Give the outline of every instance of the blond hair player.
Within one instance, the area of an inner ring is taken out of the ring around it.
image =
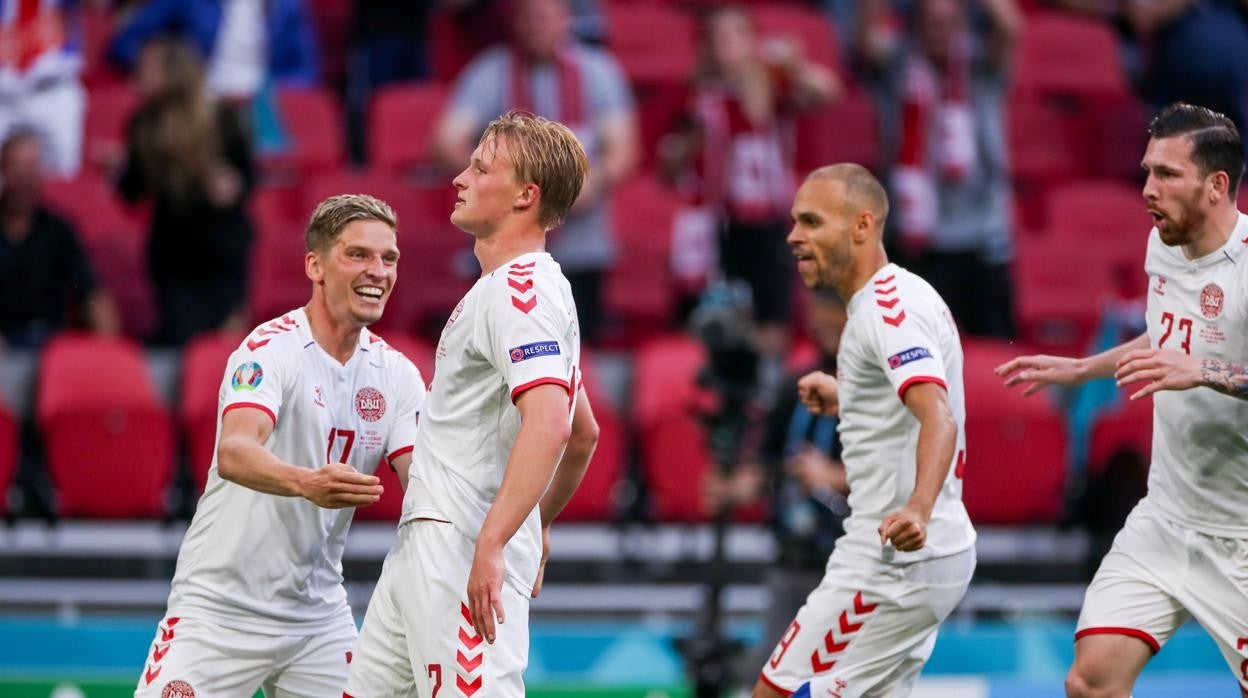
[[[366,328],[380,318],[397,278],[396,216],[387,204],[364,194],[327,198],[313,213],[306,230],[305,270],[314,287],[309,303],[255,329],[229,358],[219,392],[217,446],[205,490],[180,550],[167,607],[138,683],[136,698],[179,696],[251,696],[259,688],[268,696],[337,696],[345,679],[356,630],[342,582],[341,559],[354,508],[377,502],[383,488],[372,472],[384,457],[405,482],[425,387],[416,366]]]
[[[547,231],[558,225],[578,196],[588,168],[585,152],[569,128],[545,119],[512,112],[488,124],[465,170],[453,180],[459,196],[450,220],[474,238],[474,250],[484,272],[448,319],[438,345],[435,377],[422,417],[396,545],[388,555],[366,616],[345,693],[356,698],[399,696],[524,696],[522,674],[528,659],[528,601],[540,592],[550,524],[573,494],[584,473],[597,439],[597,427],[580,381],[578,324],[570,288],[557,263],[544,250]]]

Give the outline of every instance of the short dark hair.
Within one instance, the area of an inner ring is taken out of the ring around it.
[[[1149,137],[1158,139],[1187,135],[1191,140],[1193,145],[1191,158],[1205,176],[1218,171],[1226,172],[1229,180],[1229,191],[1233,194],[1237,191],[1245,169],[1242,141],[1235,123],[1225,115],[1207,108],[1177,101],[1165,107],[1151,122],[1148,129]]]

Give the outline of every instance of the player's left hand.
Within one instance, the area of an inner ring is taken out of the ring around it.
[[[493,644],[495,640],[495,619],[499,625],[504,624],[505,616],[502,600],[502,588],[506,570],[502,547],[494,549],[477,545],[467,585],[468,604],[474,628],[478,634],[483,635],[489,644]]]
[[[926,528],[929,517],[925,515],[913,504],[908,504],[884,518],[878,530],[882,545],[891,541],[896,550],[902,552],[911,552],[921,549],[926,543]]]
[[[1147,385],[1130,396],[1130,400],[1136,400],[1161,390],[1186,390],[1201,385],[1201,358],[1171,350],[1152,349],[1133,350],[1119,359],[1115,375],[1118,387],[1141,381],[1148,381]]]
[[[533,585],[532,598],[537,598],[541,590],[544,577],[544,573],[550,552],[550,542],[549,538],[550,532],[550,526],[542,526],[542,552],[536,579]]]

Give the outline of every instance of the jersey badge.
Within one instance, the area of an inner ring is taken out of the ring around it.
[[[913,347],[888,357],[887,361],[890,369],[895,369],[912,362],[923,359],[929,359],[933,357],[927,348],[921,347]]]
[[[234,391],[238,392],[242,391],[253,392],[257,390],[262,382],[264,375],[262,367],[257,362],[248,362],[237,367],[231,378],[231,386]]]
[[[510,359],[512,363],[518,363],[525,360],[536,357],[560,355],[561,351],[558,342],[554,341],[546,341],[544,342],[538,342],[522,345],[509,350]]]
[[[1166,277],[1158,275],[1153,291],[1157,296],[1165,296],[1165,291]]]
[[[1219,316],[1222,312],[1224,300],[1224,292],[1216,283],[1210,283],[1203,288],[1201,292],[1200,301],[1201,311],[1203,316],[1208,319],[1213,319]]]
[[[176,680],[168,683],[163,687],[161,694],[161,698],[195,698],[195,692],[192,686],[188,683],[181,680]]]
[[[317,406],[322,407],[326,407],[324,400],[323,391],[320,386],[314,386],[314,402]]]
[[[363,387],[357,393],[355,399],[355,409],[362,420],[369,422],[376,422],[384,415],[386,408],[386,402],[384,396],[376,389],[369,387]]]

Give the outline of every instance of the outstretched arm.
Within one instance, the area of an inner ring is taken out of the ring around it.
[[[1217,359],[1203,358],[1169,350],[1146,349],[1129,352],[1119,360],[1116,375],[1119,387],[1140,381],[1149,381],[1147,385],[1130,396],[1133,401],[1162,390],[1185,390],[1197,387],[1207,387],[1223,394],[1243,400],[1248,400],[1248,366]]]
[[[997,375],[1006,378],[1005,387],[1009,388],[1024,382],[1030,382],[1023,392],[1023,396],[1029,396],[1050,385],[1074,386],[1090,380],[1114,376],[1121,359],[1132,351],[1149,349],[1148,334],[1142,334],[1134,339],[1094,356],[1079,358],[1038,355],[1018,357],[994,369]]]
[[[300,496],[324,508],[339,508],[365,506],[378,502],[383,489],[377,476],[362,474],[346,463],[331,463],[315,470],[286,463],[263,446],[275,427],[269,415],[258,409],[248,407],[226,411],[222,418],[221,435],[217,451],[217,467],[220,478],[257,491],[280,496]]]

